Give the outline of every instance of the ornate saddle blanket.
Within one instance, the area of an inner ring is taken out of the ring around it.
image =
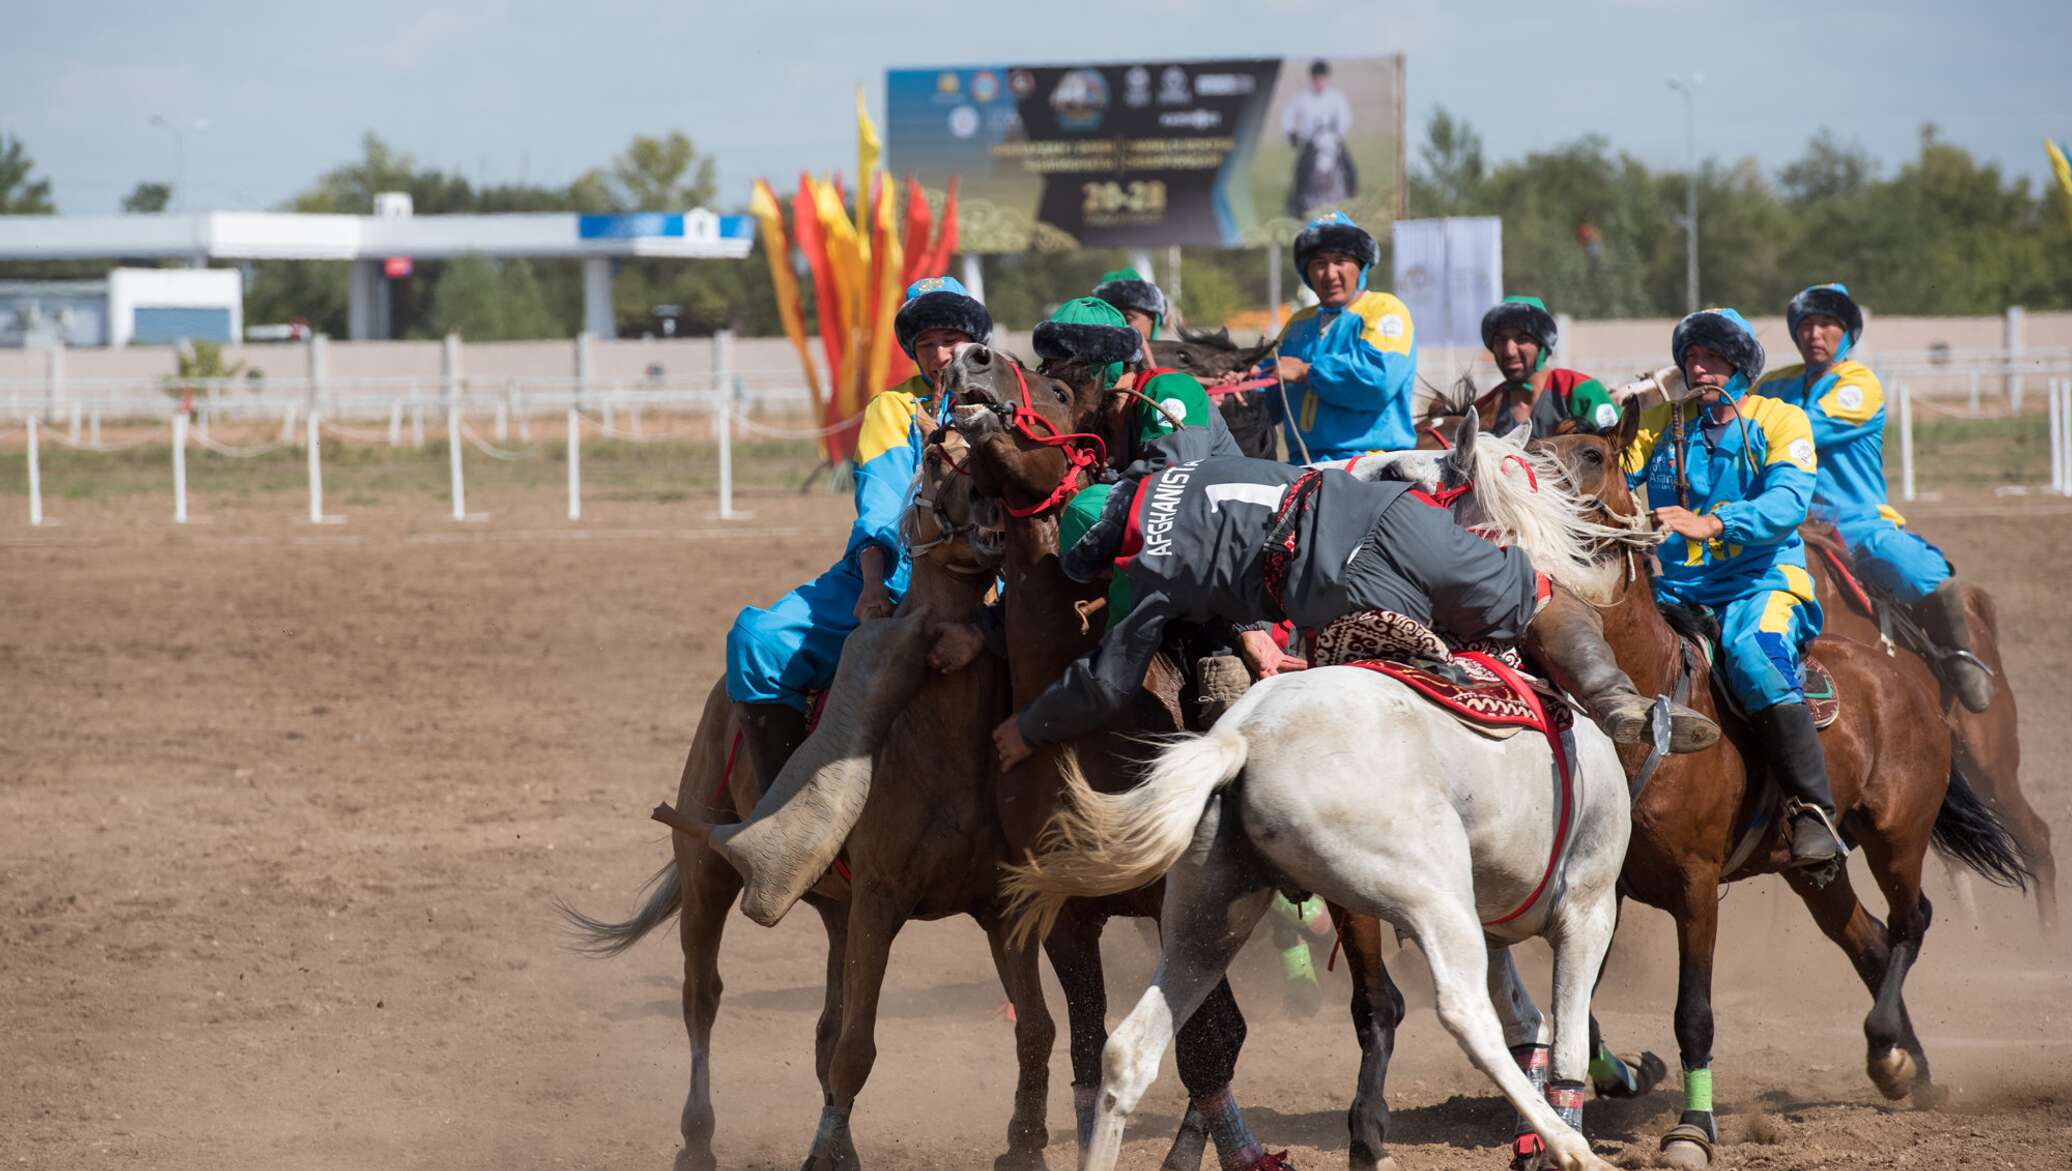
[[[1572,715],[1566,702],[1547,703],[1523,673],[1515,648],[1479,643],[1455,647],[1416,620],[1389,611],[1365,611],[1343,617],[1312,637],[1312,662],[1317,666],[1352,665],[1389,675],[1440,707],[1472,730],[1495,739],[1505,739],[1524,729],[1557,733],[1570,726]]]

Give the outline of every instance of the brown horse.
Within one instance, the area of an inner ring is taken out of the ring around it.
[[[2016,846],[1953,766],[1951,738],[1926,669],[1847,638],[1822,638],[1817,649],[1844,699],[1840,718],[1820,734],[1843,832],[1859,846],[1888,904],[1889,925],[1878,921],[1859,902],[1845,868],[1824,885],[1808,871],[1787,869],[1789,846],[1779,818],[1764,826],[1771,802],[1749,729],[1714,698],[1709,664],[1655,603],[1651,559],[1640,547],[1608,549],[1605,556],[1624,559],[1608,596],[1600,600],[1606,638],[1642,693],[1673,694],[1688,688],[1688,704],[1720,721],[1726,734],[1716,747],[1695,754],[1662,757],[1650,777],[1643,772],[1644,747],[1622,749],[1630,773],[1641,772],[1623,884],[1630,895],[1676,919],[1680,957],[1675,1027],[1686,1077],[1686,1108],[1678,1125],[1663,1138],[1664,1155],[1678,1167],[1708,1165],[1718,1136],[1711,1107],[1711,982],[1720,884],[1780,872],[1826,934],[1846,952],[1875,1001],[1865,1021],[1867,1073],[1885,1096],[1930,1103],[1940,1096],[1903,1001],[1903,984],[1931,922],[1932,910],[1920,887],[1921,867],[1930,844],[1994,882],[2020,886],[2028,876]],[[1541,441],[1569,470],[1578,494],[1596,501],[1594,520],[1636,529],[1646,527],[1618,462],[1638,424],[1638,411],[1629,409],[1614,438],[1574,435]],[[1736,849],[1751,822],[1760,826],[1752,851]]]
[[[867,623],[851,637],[821,725],[792,759],[811,758],[817,739],[855,735],[853,724],[869,720],[847,701],[859,692],[899,691],[899,695],[870,694],[869,703],[898,709],[875,753],[874,772],[888,781],[873,786],[845,846],[847,882],[829,875],[807,896],[830,935],[824,1007],[816,1031],[816,1066],[827,1100],[805,1167],[809,1171],[845,1171],[860,1165],[848,1128],[851,1110],[875,1059],[875,1015],[892,942],[905,922],[968,913],[984,927],[1006,995],[1014,1007],[1018,1082],[1002,1167],[1042,1167],[1049,1056],[1056,1032],[1042,995],[1035,949],[1010,945],[1000,917],[997,873],[1003,859],[989,728],[1007,712],[1008,682],[998,661],[985,657],[950,675],[935,675],[925,665],[929,629],[943,620],[967,616],[981,603],[998,567],[997,530],[989,536],[973,517],[991,506],[972,501],[969,477],[953,474],[965,454],[960,438],[951,435],[924,455],[920,500],[908,516],[915,557],[910,588],[895,617]],[[605,955],[623,951],[678,911],[684,960],[683,1009],[691,1046],[691,1080],[681,1124],[685,1144],[676,1161],[679,1171],[715,1168],[710,1080],[711,1033],[722,989],[717,958],[726,916],[742,888],[742,877],[712,847],[703,829],[748,818],[765,786],[738,745],[739,733],[722,683],[714,686],[679,782],[673,863],[657,876],[655,891],[635,918],[614,924],[567,912],[588,950]]]
[[[973,435],[973,469],[981,492],[999,496],[1011,511],[1028,514],[1009,521],[1005,601],[1016,707],[1029,702],[1099,640],[1103,620],[1083,617],[1103,587],[1072,582],[1058,569],[1055,525],[1046,506],[1079,477],[1066,446],[1038,439],[1068,435],[1098,437],[1103,448],[1120,446],[1129,399],[1103,393],[1088,370],[1058,369],[1054,378],[1022,368],[1008,355],[973,347],[961,353],[944,380],[963,406],[958,426]],[[1062,803],[1065,769],[1079,769],[1100,791],[1118,791],[1138,782],[1144,751],[1141,736],[1181,729],[1178,671],[1156,666],[1122,732],[1099,733],[1044,750],[1001,779],[1002,821],[1016,858],[1034,850],[1038,835]],[[1349,1112],[1349,1165],[1357,1171],[1380,1166],[1387,1159],[1385,1077],[1406,1004],[1383,964],[1380,922],[1333,908],[1352,981],[1351,1011],[1362,1060]],[[1101,1053],[1107,1038],[1098,945],[1102,923],[1112,915],[1157,917],[1162,897],[1162,882],[1119,897],[1071,902],[1043,943],[1067,995],[1075,1090],[1099,1085]],[[1175,1042],[1180,1073],[1192,1096],[1227,1085],[1244,1035],[1243,1019],[1223,982],[1180,1030]],[[1192,1109],[1164,1166],[1192,1168],[1200,1153],[1199,1121]],[[1044,421],[1029,428],[1038,438],[993,420],[1020,404]],[[1091,1098],[1083,1097],[1082,1123],[1091,1123]]]
[[[1961,588],[1976,652],[2000,681],[1985,712],[1971,712],[1937,676],[1939,699],[1956,740],[1959,768],[1974,785],[1982,799],[2006,824],[2034,872],[2038,919],[2045,930],[2054,932],[2059,925],[2055,865],[2050,828],[2021,789],[2017,701],[1998,648],[1997,610],[1991,597],[1982,587],[1966,582]],[[1815,523],[1801,527],[1801,534],[1808,544],[1808,568],[1816,586],[1828,633],[1883,647],[1889,652],[1920,658],[1910,646],[1886,638],[1869,607],[1896,604],[1844,585],[1833,570],[1835,557],[1847,566],[1850,554],[1831,527]]]
[[[1263,338],[1254,346],[1240,347],[1231,340],[1228,329],[1194,331],[1181,328],[1178,338],[1153,341],[1150,346],[1154,365],[1186,372],[1206,384],[1226,374],[1243,374],[1256,368],[1274,349],[1274,338]],[[1270,389],[1225,395],[1217,400],[1218,409],[1242,451],[1250,457],[1270,460],[1278,458],[1278,429],[1266,395],[1275,393]]]

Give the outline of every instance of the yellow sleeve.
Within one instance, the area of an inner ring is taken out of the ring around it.
[[[905,446],[917,406],[916,396],[896,388],[885,390],[874,396],[867,405],[860,428],[855,458],[857,465],[866,464],[891,448]]]
[[[1841,422],[1859,424],[1869,422],[1884,406],[1882,388],[1875,374],[1867,367],[1850,360],[1837,365],[1837,380],[1817,403],[1823,413]]]
[[[1766,467],[1786,462],[1809,474],[1816,473],[1816,450],[1810,422],[1803,410],[1782,400],[1761,396],[1744,399],[1742,405],[1765,436],[1767,446]]]
[[[1669,430],[1671,404],[1658,403],[1641,411],[1636,435],[1622,455],[1622,467],[1628,476],[1636,475],[1644,469],[1658,440]]]
[[[1414,328],[1408,307],[1392,294],[1371,290],[1348,306],[1350,312],[1359,317],[1363,323],[1362,340],[1382,353],[1408,354],[1414,342]]]
[[[1318,311],[1318,306],[1310,306],[1294,312],[1285,324],[1276,340],[1277,345],[1286,341],[1289,334],[1298,323],[1305,321],[1316,316]]]

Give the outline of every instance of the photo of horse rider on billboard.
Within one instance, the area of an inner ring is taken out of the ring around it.
[[[1285,207],[1288,216],[1302,220],[1316,210],[1339,207],[1353,199],[1358,194],[1358,168],[1346,144],[1354,123],[1352,108],[1343,91],[1332,83],[1330,63],[1318,58],[1308,68],[1308,86],[1291,97],[1282,110],[1281,128],[1290,146],[1297,151]]]

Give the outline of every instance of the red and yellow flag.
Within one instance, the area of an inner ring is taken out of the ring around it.
[[[877,187],[871,234],[871,284],[872,308],[869,318],[869,359],[866,365],[866,381],[858,388],[863,402],[879,390],[904,380],[912,372],[912,365],[896,343],[893,324],[906,286],[903,245],[895,228],[894,199],[896,188],[889,178],[881,174]]]
[[[758,222],[782,325],[798,354],[816,417],[824,414],[824,398],[817,371],[807,347],[801,294],[790,260],[790,247],[785,234],[781,209],[774,193],[765,181],[757,179],[752,188],[751,211]]]
[[[844,344],[842,302],[828,257],[817,204],[816,187],[811,177],[802,173],[792,207],[793,233],[813,281],[816,297],[817,325],[830,378],[834,378],[840,369]]]
[[[2072,222],[2072,166],[2063,152],[2052,140],[2045,139],[2044,144],[2051,161],[2056,179],[2064,195],[2068,222]]]

